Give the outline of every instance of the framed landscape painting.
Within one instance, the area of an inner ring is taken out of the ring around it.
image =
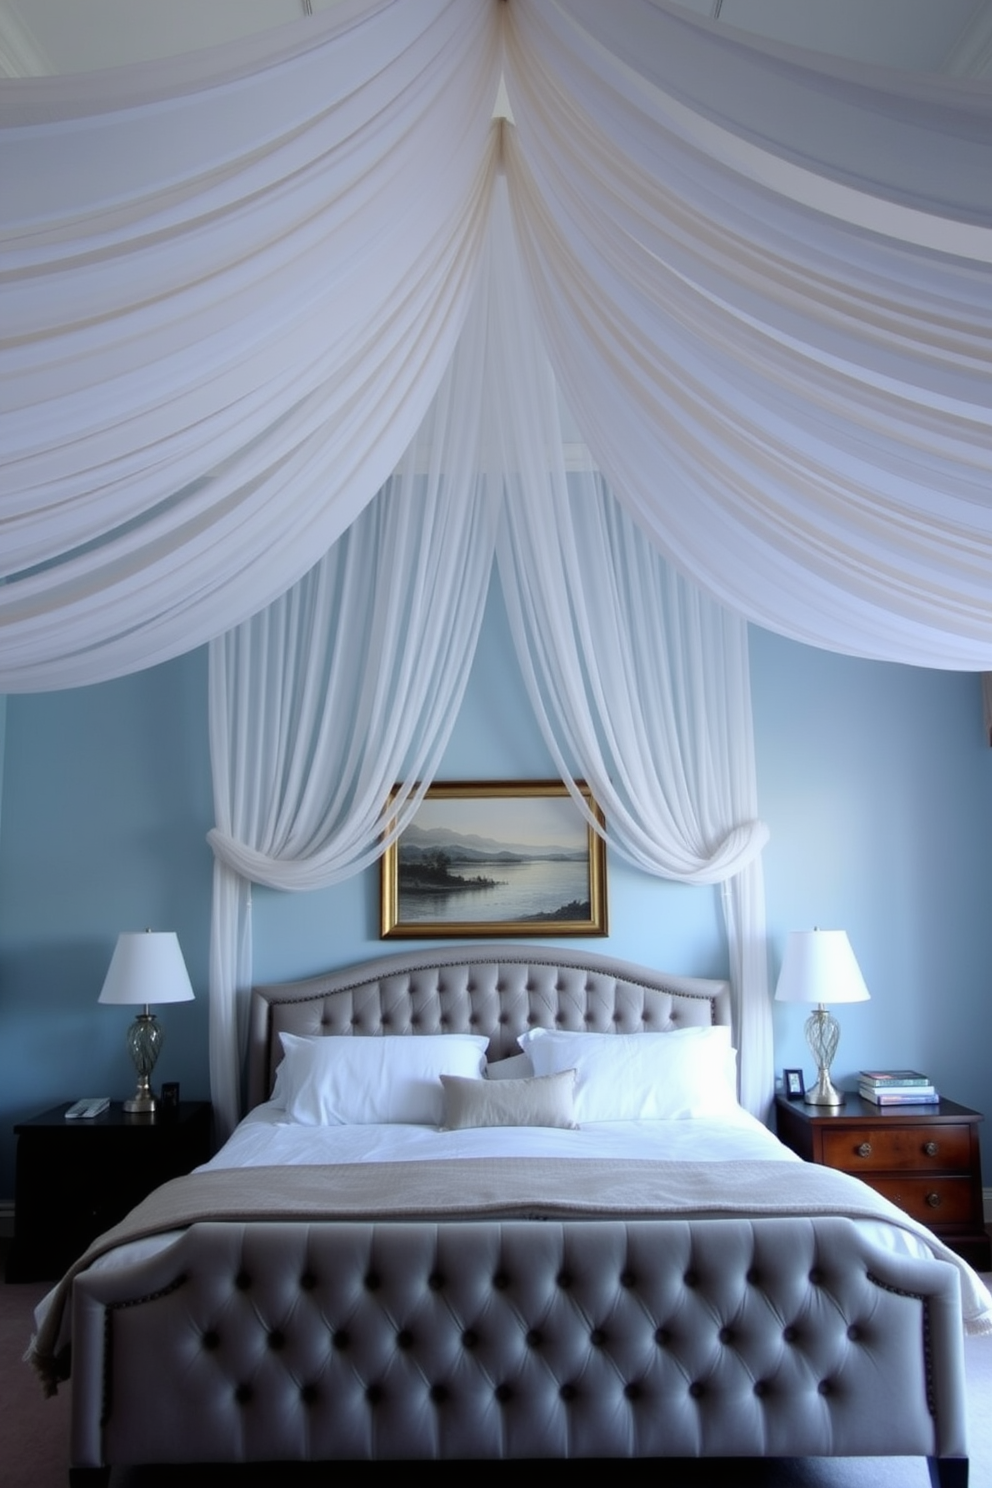
[[[561,781],[451,782],[432,784],[412,822],[381,859],[381,938],[568,936],[604,936],[608,933],[605,841],[586,820]],[[583,784],[582,794],[596,820],[602,824],[602,814]]]

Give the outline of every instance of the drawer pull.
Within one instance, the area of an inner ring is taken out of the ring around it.
[[[938,1155],[939,1148],[937,1141],[929,1140],[923,1145],[923,1151],[925,1155],[932,1158]]]
[[[864,1158],[870,1157],[872,1152],[872,1146],[870,1142],[865,1141],[860,1144],[857,1149],[857,1155]]]
[[[941,1198],[938,1192],[932,1192],[927,1194],[926,1198],[926,1202],[929,1207],[935,1209],[939,1207],[941,1203]]]

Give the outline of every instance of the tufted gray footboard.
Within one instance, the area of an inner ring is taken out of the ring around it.
[[[115,1463],[297,1460],[864,1455],[922,1455],[930,1459],[935,1482],[964,1484],[967,1474],[958,1277],[952,1266],[877,1253],[848,1219],[418,1223],[200,1224],[187,1231],[168,1252],[122,1270],[84,1273],[74,1284],[72,1458],[78,1473]]]

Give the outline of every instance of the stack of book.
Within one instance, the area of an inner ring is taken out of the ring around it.
[[[928,1076],[914,1070],[903,1069],[899,1070],[883,1070],[861,1071],[859,1075],[859,1093],[862,1097],[879,1105],[890,1105],[935,1102],[939,1100],[939,1095]]]

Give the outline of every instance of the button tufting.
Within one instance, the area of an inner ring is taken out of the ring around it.
[[[697,1399],[702,1398],[705,1393],[704,1385],[698,1381],[692,1381],[689,1386],[689,1393],[692,1398]]]
[[[269,1347],[275,1351],[281,1351],[285,1346],[285,1336],[280,1330],[274,1329],[269,1333],[268,1340]]]
[[[478,1345],[478,1336],[473,1330],[468,1329],[463,1332],[461,1340],[463,1347],[467,1350],[471,1351]]]
[[[529,1347],[536,1348],[540,1346],[542,1342],[542,1334],[536,1329],[529,1329],[526,1335],[526,1342]]]
[[[670,1342],[670,1333],[665,1327],[659,1327],[654,1334],[656,1344],[661,1347],[667,1347]]]
[[[718,1337],[720,1342],[727,1345],[733,1342],[734,1336],[733,1330],[728,1326],[723,1326],[719,1331]]]
[[[383,1389],[381,1385],[377,1383],[373,1383],[368,1386],[366,1390],[366,1399],[369,1404],[377,1404],[383,1399]]]
[[[597,1348],[603,1347],[607,1340],[607,1336],[604,1330],[600,1328],[594,1328],[590,1335],[590,1340],[593,1346]]]
[[[621,1286],[627,1289],[634,1287],[636,1283],[636,1278],[634,1272],[628,1268],[623,1270],[620,1274],[619,1280]]]
[[[250,1402],[253,1396],[253,1391],[251,1385],[247,1383],[239,1383],[234,1392],[236,1403],[244,1405]]]
[[[431,1290],[438,1291],[442,1289],[444,1285],[444,1278],[439,1272],[432,1272],[428,1278],[428,1285]]]
[[[786,1343],[794,1343],[798,1337],[798,1331],[796,1327],[792,1325],[787,1325],[783,1331],[783,1338]]]
[[[833,1391],[833,1387],[830,1380],[824,1379],[818,1385],[818,1393],[822,1396],[830,1395]]]
[[[300,1393],[302,1401],[307,1405],[311,1405],[315,1403],[319,1397],[319,1393],[315,1384],[309,1383],[302,1386]]]
[[[567,1382],[561,1385],[559,1392],[560,1398],[564,1401],[571,1401],[575,1399],[577,1394],[577,1389],[574,1383]]]
[[[859,1341],[861,1338],[861,1329],[855,1324],[853,1324],[848,1327],[847,1336],[850,1341]]]
[[[566,1271],[562,1271],[557,1274],[556,1281],[557,1285],[563,1289],[567,1289],[571,1286],[572,1282],[571,1276]]]
[[[501,1403],[509,1402],[513,1397],[513,1389],[508,1383],[502,1382],[496,1386],[494,1393],[497,1400]]]
[[[447,1401],[449,1397],[449,1391],[447,1386],[441,1383],[438,1383],[431,1386],[429,1394],[432,1401],[436,1404],[441,1404]]]
[[[408,1329],[402,1329],[398,1332],[396,1340],[397,1347],[401,1350],[408,1350],[412,1345],[413,1341],[413,1337],[411,1333]]]
[[[216,1330],[210,1329],[203,1334],[202,1341],[203,1348],[209,1351],[214,1351],[219,1347],[220,1341],[219,1335]]]
[[[642,1388],[640,1384],[632,1381],[625,1384],[623,1393],[628,1400],[633,1401],[640,1399],[642,1394]]]
[[[370,1272],[365,1275],[364,1282],[365,1286],[368,1291],[375,1291],[379,1289],[381,1283],[378,1274]]]
[[[763,1398],[767,1396],[769,1392],[769,1386],[767,1382],[763,1380],[757,1380],[754,1385],[753,1390],[756,1397]]]
[[[305,1291],[310,1291],[315,1289],[317,1285],[317,1276],[313,1273],[308,1271],[303,1273],[300,1279],[300,1287]]]
[[[697,1287],[699,1283],[699,1276],[694,1270],[690,1269],[685,1272],[683,1279],[684,1284],[687,1288],[692,1289]]]
[[[813,1267],[809,1273],[809,1280],[812,1285],[819,1286],[823,1284],[823,1274],[819,1267]]]
[[[509,1278],[504,1272],[497,1272],[493,1277],[493,1285],[496,1290],[505,1290],[509,1285]]]
[[[746,1281],[753,1286],[757,1286],[761,1284],[761,1275],[756,1267],[750,1267],[746,1274]]]
[[[237,1274],[235,1281],[235,1285],[238,1289],[243,1291],[249,1289],[251,1285],[251,1279],[247,1272],[243,1270]]]
[[[340,1351],[344,1351],[348,1349],[350,1345],[350,1336],[346,1330],[337,1330],[333,1335],[333,1344],[336,1349]]]

